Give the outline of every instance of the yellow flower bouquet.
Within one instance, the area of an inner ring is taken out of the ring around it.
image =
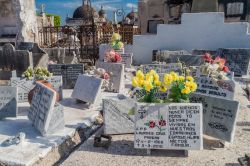
[[[138,70],[135,77],[132,80],[132,84],[134,88],[140,88],[141,94],[143,94],[142,98],[138,100],[140,101],[138,102],[155,103],[159,103],[174,102],[179,103],[184,102],[188,102],[189,100],[189,95],[194,92],[195,92],[197,88],[197,84],[195,82],[193,77],[189,76],[179,76],[179,74],[175,72],[171,72],[167,74],[165,74],[163,79],[161,82],[159,75],[153,70],[145,74],[140,70]],[[160,93],[158,92],[168,93],[168,95],[167,99],[163,100],[157,98],[157,93]]]

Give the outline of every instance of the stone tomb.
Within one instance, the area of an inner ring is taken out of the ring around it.
[[[235,132],[236,121],[239,107],[239,102],[237,101],[228,100],[216,98],[198,94],[192,94],[190,100],[191,102],[196,103],[202,103],[203,105],[203,133],[218,139],[230,142],[233,142],[233,140]]]
[[[52,134],[58,130],[63,129],[64,127],[64,118],[63,107],[57,103],[56,102],[56,91],[53,90],[48,88],[42,84],[37,82],[36,87],[36,91],[35,89],[34,93],[31,105],[28,111],[28,117],[36,129],[40,132],[42,136],[46,136],[47,135]]]
[[[151,70],[155,70],[158,74],[162,74],[169,73],[172,71],[174,71],[180,74],[181,72],[182,74],[182,67],[181,63],[170,63],[168,64],[151,64],[141,65],[141,70],[142,70],[144,74],[150,71]]]
[[[134,125],[135,125],[134,121],[134,117],[136,102],[131,99],[116,100],[112,99],[104,99],[103,102],[104,122],[104,134],[123,134],[134,133]]]
[[[79,100],[93,105],[94,106],[98,106],[101,102],[101,87],[103,83],[103,79],[97,78],[93,76],[87,75],[79,75],[74,89],[71,97]]]
[[[166,149],[189,150],[199,150],[203,149],[202,121],[202,104],[183,103],[173,104],[168,105],[164,104],[138,104],[136,111],[135,120],[135,135],[134,144],[135,148],[142,149]]]
[[[18,112],[17,103],[17,88],[13,87],[5,86],[0,86],[0,120],[7,117],[17,117]]]
[[[102,68],[106,70],[106,71],[110,73],[110,83],[114,84],[113,85],[113,89],[112,91],[120,93],[124,90],[125,86],[124,80],[125,78],[125,68],[124,64],[118,63],[99,62],[96,62],[96,68]]]
[[[231,80],[219,80],[216,82],[214,81],[209,77],[203,75],[199,75],[197,78],[197,83],[198,87],[196,91],[196,93],[201,94],[208,96],[213,97],[230,100],[234,100],[235,96],[235,88],[236,84],[235,81]]]
[[[229,67],[230,71],[234,72],[235,76],[250,75],[250,49],[219,49],[218,51],[218,55],[221,57],[226,59],[226,65]]]
[[[123,53],[125,54],[121,54],[122,60],[122,62],[121,63],[125,64],[125,68],[131,68],[133,55],[132,53]]]
[[[184,55],[191,55],[191,53],[185,50],[177,50],[173,51],[169,50],[153,50],[153,59],[151,60],[156,61],[163,61],[167,59],[171,56]]]
[[[79,75],[84,73],[84,65],[82,64],[51,64],[49,65],[48,66],[48,70],[56,76],[62,76],[63,80],[63,88],[66,89],[73,89],[77,80],[77,79]]]
[[[24,78],[16,77],[12,77],[11,80],[11,86],[13,87],[17,87],[18,89],[18,101],[19,103],[28,102],[28,94],[35,86],[35,80],[33,79],[29,79],[31,80]],[[59,93],[60,100],[64,99],[63,98],[63,93],[62,80],[62,76],[53,76],[49,78],[48,77],[47,81],[52,84],[53,88]]]

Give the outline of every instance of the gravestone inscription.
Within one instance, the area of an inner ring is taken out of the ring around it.
[[[101,88],[103,81],[101,78],[97,78],[93,76],[87,75],[80,75],[77,80],[75,87],[72,94],[72,98],[74,98],[90,104],[92,104],[95,106],[99,105],[101,102]]]
[[[125,76],[125,65],[120,63],[116,63],[100,62],[96,62],[96,68],[100,68],[105,69],[109,74],[110,72],[110,81],[113,85],[113,91],[116,92],[120,93],[124,90],[125,86],[124,82]]]
[[[5,86],[0,86],[0,120],[7,117],[17,117],[18,112],[17,103],[17,88],[13,87]]]
[[[177,104],[168,104],[170,105],[160,104],[155,105],[153,104],[138,104],[136,111],[135,122],[135,135],[134,144],[135,148],[144,149],[169,149],[190,150],[192,149],[199,150],[203,148],[202,131],[202,104],[182,103]]]
[[[192,94],[190,98],[190,102],[197,103],[202,103],[203,105],[203,130],[204,134],[226,141],[231,142],[233,141],[235,130],[236,121],[239,107],[239,102],[237,101],[228,100],[211,97],[199,94]]]
[[[185,50],[177,50],[173,51],[169,50],[154,50],[153,53],[153,59],[151,60],[156,61],[162,62],[165,61],[166,63],[166,59],[170,58],[168,57],[170,56],[185,55],[190,55],[192,54]]]
[[[192,51],[192,55],[204,55],[206,53],[211,54],[209,55],[216,56],[217,54],[217,50],[210,50],[200,49],[196,49]]]
[[[121,54],[122,60],[122,62],[121,63],[125,64],[125,68],[131,68],[133,55],[132,53],[123,53],[125,54]]]
[[[151,70],[155,70],[158,74],[162,74],[169,73],[172,71],[176,72],[180,74],[182,73],[182,64],[180,63],[171,63],[167,64],[151,64],[141,65],[141,71],[142,69],[143,73],[147,73]]]
[[[73,89],[77,80],[77,79],[79,75],[84,73],[84,65],[82,64],[51,64],[49,65],[48,66],[48,70],[56,76],[62,76],[63,82],[63,88],[66,89]]]
[[[136,102],[130,99],[117,100],[111,99],[104,99],[103,102],[104,122],[104,133],[107,134],[123,134],[134,133],[134,117]]]
[[[43,136],[50,134],[51,134],[57,130],[64,128],[64,116],[62,108],[63,107],[58,104],[56,104],[56,91],[53,90],[48,88],[42,84],[41,83],[37,83],[35,89],[31,105],[28,111],[28,116],[29,120],[31,120],[34,126],[42,135]]]

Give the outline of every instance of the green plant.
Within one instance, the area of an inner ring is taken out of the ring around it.
[[[27,78],[28,79],[32,79],[33,77],[37,80],[45,80],[47,78],[52,76],[53,74],[49,72],[46,68],[39,68],[41,67],[35,68],[33,71],[33,69],[29,67],[23,74],[22,76]]]
[[[61,26],[61,16],[53,14],[50,14],[46,13],[46,16],[54,16],[54,26],[57,27]]]

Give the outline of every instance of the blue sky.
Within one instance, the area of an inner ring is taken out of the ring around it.
[[[62,17],[62,21],[64,24],[65,17],[66,17],[68,13],[71,18],[73,14],[73,13],[76,8],[82,4],[82,0],[36,0],[36,7],[39,12],[41,4],[45,4],[45,11],[48,13],[60,15]],[[101,7],[102,4],[104,6],[104,10],[106,10],[108,14],[108,16],[112,18],[112,11],[119,9],[124,8],[125,12],[128,13],[131,11],[132,7],[134,7],[136,11],[137,9],[137,0],[91,0],[92,4],[92,6],[96,8],[98,11]]]

